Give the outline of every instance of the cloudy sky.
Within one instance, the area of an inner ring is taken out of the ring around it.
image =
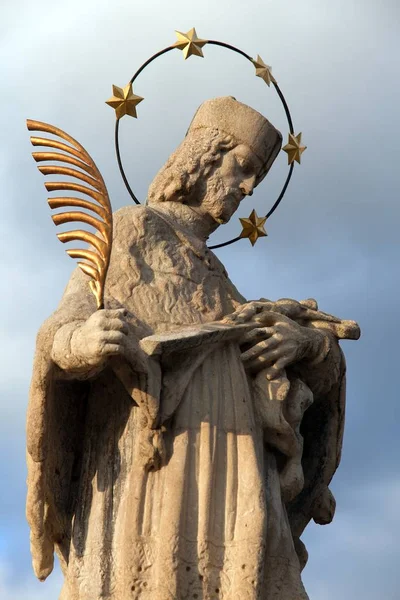
[[[311,600],[398,600],[400,596],[398,533],[400,529],[399,408],[397,373],[399,354],[399,171],[397,160],[400,133],[397,113],[399,105],[400,7],[397,0],[239,0],[167,1],[69,0],[65,2],[2,0],[0,10],[0,72],[3,92],[0,97],[0,177],[2,216],[0,221],[1,285],[0,471],[0,597],[4,600],[55,600],[62,582],[57,570],[44,585],[35,581],[30,564],[28,530],[24,516],[25,488],[24,424],[35,334],[42,321],[54,310],[73,267],[54,234],[42,179],[33,162],[25,118],[54,123],[78,139],[94,157],[106,181],[115,210],[131,201],[119,177],[113,146],[114,114],[103,102],[111,95],[111,84],[125,85],[139,66],[154,53],[175,41],[174,29],[185,31],[195,26],[200,37],[231,43],[269,63],[288,101],[297,132],[302,131],[307,150],[282,205],[268,223],[269,236],[252,248],[246,240],[218,252],[232,279],[247,298],[316,297],[322,310],[360,322],[363,334],[359,342],[343,342],[348,364],[348,403],[343,460],[332,487],[337,500],[336,518],[328,528],[310,525],[304,537],[311,557],[303,575]],[[138,79],[135,91],[146,99],[138,108],[139,119],[121,122],[121,146],[127,174],[138,197],[144,199],[151,179],[183,136],[195,109],[205,98],[229,94],[263,112],[287,136],[285,116],[276,94],[254,75],[254,68],[239,56],[220,48],[204,47],[205,60],[194,57],[185,62],[177,50],[154,62]],[[287,171],[286,155],[281,154],[265,182],[242,205],[239,216],[247,216],[253,207],[262,215],[272,206]],[[239,234],[237,219],[216,232],[216,242]]]

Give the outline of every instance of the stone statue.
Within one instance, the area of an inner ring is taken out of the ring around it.
[[[229,279],[225,269],[206,244],[209,234],[232,217],[242,199],[265,177],[281,147],[281,135],[262,115],[232,98],[218,98],[201,104],[183,141],[151,184],[146,206],[122,208],[114,214],[114,240],[105,291],[105,309],[97,310],[85,276],[78,268],[73,274],[58,309],[43,325],[38,335],[28,416],[28,514],[34,570],[41,581],[51,573],[55,548],[65,577],[60,600],[300,600],[308,598],[300,577],[308,555],[300,537],[310,519],[322,524],[331,522],[336,505],[328,485],[339,463],[343,433],[345,362],[337,340],[359,337],[358,325],[320,312],[314,300],[246,301]]]

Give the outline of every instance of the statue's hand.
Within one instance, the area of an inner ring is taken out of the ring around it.
[[[316,329],[304,327],[287,317],[271,311],[268,315],[264,314],[264,322],[268,320],[268,326],[261,326],[245,334],[241,343],[242,353],[241,357],[247,371],[255,373],[265,368],[268,379],[273,379],[280,376],[283,370],[288,366],[301,360],[315,360],[322,351],[326,342],[324,334]]]
[[[125,356],[128,348],[128,334],[129,330],[124,318],[126,311],[122,309],[109,310],[103,309],[95,312],[80,326],[75,330],[72,336],[70,345],[72,354],[75,361],[83,366],[96,367],[102,366],[106,361],[108,357],[119,355]]]
[[[53,340],[52,359],[64,373],[74,377],[85,378],[95,375],[108,364],[115,370],[128,367],[138,372],[148,374],[149,368],[149,362],[148,357],[139,345],[139,341],[137,333],[133,326],[125,319],[127,313],[124,309],[102,310],[95,311],[85,322],[78,325],[74,323],[66,324],[58,330]]]
[[[284,298],[276,301],[271,301],[262,297],[260,300],[247,302],[239,306],[234,312],[227,315],[222,322],[231,323],[245,323],[250,321],[262,324],[265,317],[269,315],[271,311],[279,313],[292,319],[306,319],[311,317],[315,318],[318,305],[314,299],[309,299],[298,302],[296,300]]]

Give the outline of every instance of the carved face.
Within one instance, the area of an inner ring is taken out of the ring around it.
[[[256,178],[262,167],[261,162],[251,150],[248,146],[241,144],[226,152],[222,156],[221,162],[213,171],[206,181],[206,190],[199,206],[199,211],[210,216],[219,224],[227,223],[237,209],[242,199],[247,195],[251,195],[255,186]]]

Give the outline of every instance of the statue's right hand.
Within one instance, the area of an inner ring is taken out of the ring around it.
[[[127,347],[128,326],[124,318],[126,314],[125,309],[101,309],[92,314],[87,320],[74,331],[71,340],[71,353],[76,361],[80,363],[82,367],[86,366],[95,367],[101,366],[110,356],[125,355]]]

